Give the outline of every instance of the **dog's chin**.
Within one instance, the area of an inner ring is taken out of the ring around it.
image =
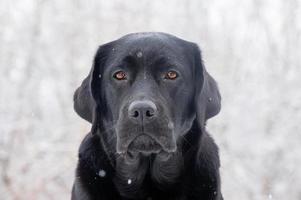
[[[128,146],[127,150],[124,154],[126,160],[130,161],[134,161],[141,158],[142,157],[150,157],[150,156],[154,157],[159,156],[162,160],[168,159],[171,153],[175,152],[176,148],[171,149],[163,145],[155,139],[145,134],[141,134],[130,142]]]
[[[140,162],[138,161],[143,160],[146,158],[151,158],[152,160],[156,158],[157,162],[160,161],[164,162],[168,160],[174,153],[175,152],[167,152],[163,150],[157,151],[145,151],[129,150],[123,154],[123,156],[125,160],[128,164],[133,163]]]
[[[163,149],[162,145],[153,138],[148,135],[144,134],[142,134],[138,136],[131,141],[128,147],[128,151],[136,151],[141,153],[144,154],[158,153]]]

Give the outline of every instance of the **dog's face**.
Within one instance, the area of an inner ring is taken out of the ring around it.
[[[107,135],[107,142],[119,153],[133,155],[167,154],[177,151],[178,147],[183,135],[191,128],[193,120],[198,116],[197,109],[203,113],[200,120],[205,120],[218,112],[220,108],[206,109],[214,97],[220,94],[215,94],[205,100],[204,106],[195,102],[202,98],[200,93],[204,84],[209,84],[203,81],[207,75],[204,76],[204,71],[198,48],[192,43],[180,39],[170,35],[159,33],[146,33],[144,34],[131,34],[100,47],[95,57],[94,66],[91,72],[91,91],[96,103],[96,110],[94,113],[94,123],[101,123],[104,131]],[[212,78],[212,80],[215,88],[216,86]],[[208,74],[207,78],[211,78]]]
[[[113,46],[107,60],[103,73],[103,81],[102,85],[107,109],[106,117],[115,123],[115,132],[117,140],[117,152],[122,153],[140,153],[144,154],[159,153],[161,150],[168,153],[176,151],[178,138],[190,128],[195,115],[193,107],[195,85],[194,82],[194,68],[188,53],[182,46],[175,46],[166,42],[162,42],[161,37],[135,36],[119,41],[118,46]]]

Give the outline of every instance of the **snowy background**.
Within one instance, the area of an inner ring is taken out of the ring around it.
[[[160,31],[167,32],[198,43],[201,47],[207,69],[218,81],[222,95],[222,112],[216,117],[209,121],[208,128],[220,147],[222,166],[222,188],[225,200],[301,200],[301,2],[297,0],[230,0],[226,1],[210,0],[205,1],[193,0],[151,0],[93,0],[21,0],[0,0],[0,186],[0,200],[20,200],[69,199],[76,163],[77,149],[81,140],[91,126],[76,115],[72,106],[72,93],[89,71],[97,46],[131,32],[146,31]]]

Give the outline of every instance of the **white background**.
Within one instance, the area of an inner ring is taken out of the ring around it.
[[[205,1],[193,0],[139,0],[93,0],[0,0],[0,200],[20,200],[69,199],[76,163],[77,149],[81,140],[90,129],[90,125],[76,115],[73,110],[72,96],[75,89],[89,72],[93,57],[98,45],[112,40],[131,32],[148,31],[161,31],[170,33],[199,44],[203,52],[206,67],[219,84],[222,96],[222,112],[208,122],[208,129],[220,147],[222,182],[222,188],[225,200],[263,200],[267,199],[288,200],[301,200],[301,194],[301,57],[301,2],[297,0],[231,0],[225,1],[209,0]]]

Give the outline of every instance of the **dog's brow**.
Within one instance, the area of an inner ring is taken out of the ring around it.
[[[126,62],[129,64],[137,64],[137,61],[133,56],[129,55],[125,57],[124,60]]]
[[[166,64],[168,61],[169,60],[165,57],[161,56],[162,57],[157,58],[150,62],[150,65],[154,65],[154,66]]]

